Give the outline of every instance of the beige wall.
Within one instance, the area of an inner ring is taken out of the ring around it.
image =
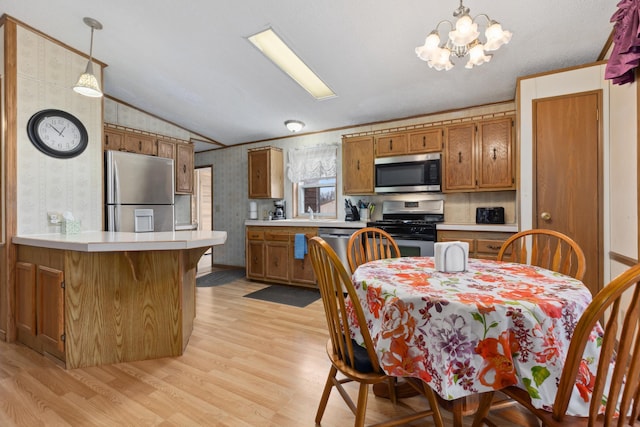
[[[69,211],[82,222],[82,230],[102,230],[102,99],[82,96],[71,89],[80,74],[86,66],[87,59],[27,29],[18,26],[17,33],[17,198],[17,234],[30,234],[58,232],[60,228],[47,224],[47,211]],[[28,120],[34,113],[44,109],[60,109],[75,115],[87,128],[89,139],[88,147],[81,155],[72,159],[58,159],[47,156],[36,149],[29,140],[26,130]],[[101,67],[94,63],[94,70],[100,82]]]

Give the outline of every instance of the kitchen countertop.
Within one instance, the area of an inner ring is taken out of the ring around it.
[[[463,224],[459,223],[448,223],[438,223],[436,227],[437,230],[448,230],[471,231],[481,231],[504,232],[518,232],[518,225],[514,223],[515,224],[483,224],[467,223]]]
[[[177,250],[211,246],[225,244],[227,237],[227,231],[179,231],[142,233],[124,232],[107,232],[97,231],[95,232],[83,232],[76,234],[46,234],[14,236],[12,240],[14,244],[84,252],[107,252],[161,250]]]
[[[366,227],[366,222],[362,221],[347,221],[332,219],[316,219],[312,220],[306,219],[286,219],[282,220],[245,220],[245,226],[278,226],[301,227],[321,227],[344,228],[362,228]]]

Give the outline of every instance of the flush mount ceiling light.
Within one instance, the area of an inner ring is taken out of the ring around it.
[[[486,55],[485,52],[498,50],[503,44],[507,44],[511,39],[513,33],[502,29],[501,25],[484,14],[480,14],[472,19],[469,14],[470,10],[464,6],[462,0],[460,0],[460,6],[452,13],[457,20],[455,24],[447,20],[440,21],[435,28],[427,37],[423,46],[419,46],[415,50],[418,57],[427,62],[430,68],[434,68],[439,71],[452,69],[454,65],[449,58],[452,53],[459,58],[469,55],[468,61],[465,67],[469,69],[490,61],[492,55]],[[486,40],[483,44],[479,39],[478,24],[476,20],[481,17],[487,20],[485,35]],[[443,22],[449,24],[451,30],[446,41],[442,45],[438,29]]]
[[[294,133],[301,131],[303,129],[305,125],[302,121],[294,120],[288,120],[284,122],[284,123],[288,130]]]
[[[93,18],[85,17],[82,21],[91,28],[91,35],[89,59],[84,73],[80,75],[77,83],[73,88],[74,91],[85,96],[92,97],[102,97],[103,95],[96,77],[93,73],[92,58],[93,34],[95,30],[99,30],[103,28],[102,24]]]
[[[319,100],[335,97],[335,93],[296,55],[273,30],[270,28],[247,38],[248,40],[281,69],[315,98]]]

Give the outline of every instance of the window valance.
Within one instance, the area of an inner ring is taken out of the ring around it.
[[[291,182],[297,183],[312,179],[326,178],[335,177],[337,172],[337,145],[333,144],[290,150],[289,149],[288,155],[287,176]]]

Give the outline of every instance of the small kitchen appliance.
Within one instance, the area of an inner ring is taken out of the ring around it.
[[[277,200],[275,201],[274,202],[274,210],[272,219],[275,220],[279,220],[286,219],[286,202],[283,200]]]
[[[476,210],[476,224],[505,224],[504,207],[477,207]]]

